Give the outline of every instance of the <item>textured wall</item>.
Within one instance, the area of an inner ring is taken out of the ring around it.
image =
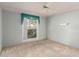
[[[74,12],[70,12],[57,15],[51,16],[49,18],[47,22],[48,22],[48,26],[47,35],[48,39],[49,39],[62,43],[75,47],[78,47],[79,49],[79,11],[72,11]],[[69,25],[69,23],[70,23],[70,24]]]
[[[21,28],[21,22],[20,13],[13,12],[9,11],[3,10],[2,15],[3,13],[2,17],[3,15],[3,47],[7,47],[21,43],[23,43],[21,37],[22,39]],[[39,41],[41,39],[45,39],[46,37],[46,33],[45,35],[46,32],[46,28],[45,30],[46,26],[46,24],[45,26],[46,22],[45,20],[42,16],[40,19],[39,32]],[[34,41],[33,39],[32,41]],[[28,11],[28,13],[29,13],[29,12]]]

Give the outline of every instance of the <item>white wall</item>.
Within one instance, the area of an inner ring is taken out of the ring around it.
[[[2,10],[0,8],[0,51],[1,53],[2,45]]]
[[[44,17],[40,17],[40,22],[39,33],[39,39],[46,39],[46,19]]]
[[[3,22],[2,20],[3,24],[3,47],[7,47],[15,44],[19,44],[21,41],[21,26],[20,21],[21,23],[20,16],[18,13],[16,13],[3,10],[2,12]]]
[[[75,12],[70,12],[57,15],[49,17],[48,22],[48,31],[47,29],[48,36],[47,34],[48,38],[49,39],[62,43],[75,47],[78,47],[79,49],[79,11],[73,11]],[[63,26],[59,24],[64,24],[65,23],[69,23],[71,24],[67,26]]]
[[[3,10],[2,15],[3,13],[2,17],[3,15],[3,47],[7,47],[18,44],[23,43],[21,37],[22,39],[22,36],[21,31],[22,33],[21,28],[21,18],[20,13],[18,13],[10,11]],[[46,28],[45,30],[46,26],[46,24],[45,26],[46,22],[45,19],[42,17],[40,17],[40,21],[39,34],[39,39],[46,39]],[[27,13],[29,13],[28,11]]]

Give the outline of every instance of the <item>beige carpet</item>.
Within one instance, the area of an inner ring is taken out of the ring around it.
[[[66,57],[70,56],[74,56],[72,57],[77,56],[79,56],[79,49],[70,47],[59,43],[54,42],[50,40],[43,40],[41,41],[33,42],[22,44],[16,46],[3,49],[1,56],[1,57],[5,56],[3,57],[41,57],[39,56],[44,57],[51,57],[49,56],[53,57],[54,55],[54,57],[59,56],[59,57],[68,56]]]

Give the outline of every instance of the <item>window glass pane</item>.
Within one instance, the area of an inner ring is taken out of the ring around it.
[[[28,22],[27,25],[28,23],[28,28],[27,32],[28,36],[27,34],[28,38],[36,38],[37,36],[37,20],[32,20],[30,19],[26,22]]]

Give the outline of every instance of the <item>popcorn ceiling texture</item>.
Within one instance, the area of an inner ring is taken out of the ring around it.
[[[61,57],[66,56],[64,57],[68,56],[66,57],[74,56],[72,57],[77,56],[79,56],[79,49],[71,47],[69,47],[69,46],[58,43],[55,42],[50,40],[42,40],[40,41],[39,41],[27,43],[22,44],[11,47],[7,48],[5,48],[2,50],[1,57]]]

